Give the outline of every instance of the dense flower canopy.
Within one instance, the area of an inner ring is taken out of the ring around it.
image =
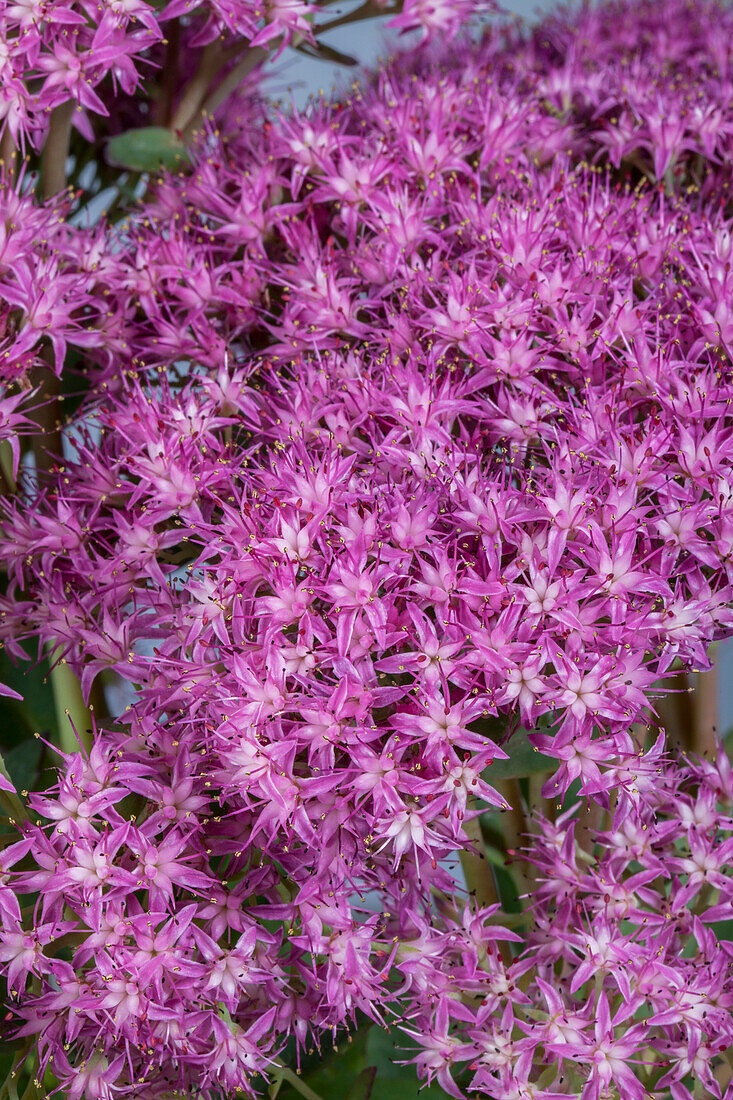
[[[547,21],[526,38],[513,28],[395,61],[344,97],[281,116],[245,93],[228,100],[201,135],[191,168],[158,180],[124,222],[74,230],[54,206],[6,187],[2,268],[5,397],[0,432],[22,432],[41,350],[61,374],[70,351],[94,380],[52,469],[5,505],[3,640],[12,654],[33,638],[70,662],[88,695],[98,674],[111,669],[131,686],[131,707],[99,735],[90,756],[66,759],[57,788],[30,801],[37,820],[3,856],[8,874],[0,942],[18,1017],[72,1097],[252,1090],[291,1036],[304,1048],[364,1013],[380,1023],[395,1013],[425,1048],[417,1063],[456,1096],[460,1085],[495,1097],[640,1096],[651,1086],[680,1100],[706,1065],[730,1030],[730,951],[713,926],[730,915],[730,774],[699,763],[677,778],[645,740],[661,681],[678,665],[707,667],[709,642],[731,632],[733,564],[730,169],[733,17],[727,7],[673,3],[617,4]],[[555,804],[579,791],[613,812],[600,867],[577,868],[570,817],[544,821],[544,841],[531,858],[550,885],[537,894],[523,954],[505,949],[515,936],[467,898],[457,864],[481,809],[507,810],[504,762],[524,735],[550,761],[543,794]],[[38,896],[24,925],[16,894]],[[694,936],[698,955],[677,957]]]

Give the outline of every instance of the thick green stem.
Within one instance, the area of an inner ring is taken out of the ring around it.
[[[512,865],[508,868],[514,879],[519,895],[523,896],[529,893],[529,888],[526,876],[521,867],[521,849],[523,838],[529,831],[522,803],[522,798],[518,780],[513,778],[500,781],[495,784],[496,788],[503,796],[510,807],[503,819],[505,848],[512,861]]]
[[[189,139],[196,130],[205,116],[211,115],[249,74],[267,57],[275,43],[271,43],[269,48],[258,47],[250,49],[213,90],[209,90],[214,80],[225,64],[232,59],[232,52],[212,43],[204,49],[198,70],[188,87],[170,123],[170,128],[183,134],[184,139]],[[357,23],[381,15],[391,14],[399,10],[399,5],[391,5],[383,9],[368,0],[354,11],[313,28],[316,36],[345,25]],[[296,37],[291,44],[295,47],[302,39]]]
[[[236,88],[265,58],[268,52],[265,48],[258,47],[253,49],[249,49],[244,57],[229,72],[215,89],[204,97],[199,108],[183,129],[184,139],[192,135],[204,117],[212,114],[221,104]]]
[[[15,479],[13,471],[12,454],[10,450],[10,442],[4,439],[0,444],[0,493],[7,497],[12,495],[15,491]]]
[[[44,359],[49,363],[49,367],[36,367],[31,372],[31,383],[36,388],[41,399],[30,415],[37,426],[37,431],[33,434],[32,445],[36,471],[37,487],[40,488],[42,476],[50,471],[55,461],[63,455],[61,416],[61,380],[52,368],[51,360],[52,354],[50,347],[45,347],[43,354]]]
[[[5,180],[11,184],[14,183],[17,174],[18,162],[18,149],[7,124],[0,139],[0,167],[4,170]]]
[[[156,125],[167,126],[171,118],[173,101],[179,82],[180,19],[172,19],[167,26],[167,41],[165,58],[161,71],[154,117]]]
[[[463,850],[460,854],[461,863],[469,894],[475,898],[480,907],[502,905],[491,864],[486,855],[479,817],[475,817],[464,823],[464,831],[475,846],[471,849]],[[511,954],[508,944],[504,941],[496,941],[503,961],[507,966],[511,961]]]
[[[694,721],[693,714],[692,689],[686,670],[679,669],[659,684],[664,691],[657,703],[657,712],[670,744],[674,747],[690,750],[691,746],[691,737]]]
[[[276,1063],[278,1066],[277,1073],[281,1080],[286,1081],[297,1091],[308,1100],[323,1100],[320,1096],[300,1079],[289,1067]]]
[[[486,856],[479,818],[475,817],[464,823],[464,831],[475,846],[471,849],[466,849],[459,853],[468,891],[482,907],[500,904],[500,900],[490,862]]]
[[[37,486],[40,486],[42,475],[50,470],[56,455],[62,455],[61,428],[61,393],[60,372],[62,364],[55,363],[53,349],[47,345],[41,355],[48,365],[48,369],[37,367],[31,373],[31,382],[42,400],[32,415],[38,427],[32,443],[36,470]],[[73,115],[77,105],[73,100],[69,100],[53,109],[50,119],[49,130],[43,149],[41,160],[41,191],[44,199],[48,199],[64,191],[67,182],[66,165],[70,143]]]
[[[45,199],[51,198],[65,189],[67,181],[66,170],[66,161],[68,157],[73,116],[76,105],[72,99],[52,109],[49,130],[42,154],[42,194]]]
[[[657,706],[660,721],[672,746],[701,755],[714,757],[716,750],[715,733],[719,726],[718,689],[718,674],[715,666],[707,672],[691,672],[686,669],[679,669],[659,685],[666,691],[659,700]],[[709,656],[714,655],[714,647]]]
[[[548,772],[536,772],[529,775],[528,779],[529,787],[529,807],[530,812],[537,812],[542,814],[554,823],[556,811],[556,803],[553,799],[542,796],[542,789],[550,773]]]
[[[188,129],[193,120],[200,114],[202,106],[207,97],[212,82],[220,71],[230,55],[218,40],[204,47],[197,70],[187,87],[171,120],[170,129],[176,132],[182,132]]]
[[[83,698],[80,682],[67,663],[64,657],[52,667],[50,674],[61,747],[65,753],[78,753],[81,745],[86,749],[91,748],[92,739],[89,731],[93,728],[92,715]]]
[[[604,808],[599,804],[588,800],[585,807],[581,807],[575,831],[575,842],[580,849],[592,856],[594,852],[596,840],[596,835],[602,828],[604,813]]]
[[[718,668],[714,665],[710,670],[695,674],[694,679],[695,692],[692,696],[692,713],[691,748],[694,753],[714,758],[716,753],[715,733],[720,724],[718,700]],[[715,657],[714,647],[708,656]]]
[[[36,490],[40,489],[44,473],[48,473],[57,459],[63,457],[61,417],[61,382],[57,374],[48,368],[36,368],[32,375],[32,384],[38,388],[44,399],[34,411],[33,416],[38,430],[33,434],[32,444],[35,466]],[[84,701],[79,681],[63,658],[51,668],[50,675],[61,748],[68,753],[78,753],[81,744],[88,749],[91,744],[91,735],[87,732],[92,726],[91,714]],[[49,357],[47,348],[45,358]]]

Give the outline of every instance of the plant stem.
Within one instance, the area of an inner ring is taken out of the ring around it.
[[[52,666],[50,674],[61,747],[65,753],[78,753],[81,745],[88,750],[91,746],[91,737],[88,731],[93,728],[92,716],[84,701],[79,681],[64,658]]]
[[[18,149],[7,124],[0,140],[0,164],[5,170],[5,178],[12,185],[16,179],[18,160]]]
[[[49,472],[57,456],[63,458],[61,419],[61,382],[58,372],[53,369],[52,352],[47,347],[43,352],[50,369],[37,368],[31,381],[45,400],[36,408],[34,418],[39,430],[34,435],[32,444],[35,462],[36,484],[40,489],[41,475]],[[77,753],[81,744],[88,749],[92,743],[88,731],[93,725],[91,714],[84,701],[79,681],[63,658],[52,666],[50,674],[61,747],[66,753]],[[68,156],[73,116],[76,106],[74,100],[69,100],[52,110],[49,131],[42,154],[42,193],[45,200],[63,191],[66,186],[66,161]]]
[[[276,1072],[281,1081],[288,1081],[289,1084],[308,1100],[322,1100],[322,1098],[307,1085],[289,1068],[276,1059],[274,1064],[277,1068]]]
[[[168,126],[171,118],[173,103],[173,99],[179,83],[180,20],[176,18],[170,21],[167,28],[167,41],[165,58],[158,87],[158,96],[155,108],[154,122],[160,126]]]
[[[0,493],[6,497],[12,496],[15,491],[15,479],[13,475],[12,461],[8,457],[9,446],[9,441],[3,440],[0,444]]]
[[[463,823],[464,831],[475,847],[471,849],[464,849],[460,854],[460,859],[469,893],[476,898],[477,903],[483,907],[500,904],[500,900],[490,862],[485,855],[483,838],[480,825],[480,818],[476,817]]]
[[[692,723],[690,747],[694,753],[714,758],[716,753],[715,732],[719,725],[718,688],[718,671],[715,663],[710,670],[695,674],[695,690],[692,696]]]
[[[222,80],[219,85],[202,100],[200,108],[184,127],[183,132],[184,139],[192,135],[202,118],[207,115],[211,115],[226,98],[267,56],[268,50],[262,47],[258,47],[253,49],[249,49],[246,54],[230,71]]]
[[[227,61],[232,59],[232,52],[212,42],[204,49],[198,69],[187,89],[170,123],[170,129],[181,132],[185,140],[191,137],[203,117],[211,115],[236,88],[268,55],[275,43],[270,43],[270,48],[258,47],[249,50],[213,90],[209,90],[213,81]],[[313,28],[315,36],[342,26],[370,19],[377,15],[387,15],[397,11],[400,5],[391,5],[382,10],[370,0],[367,1],[354,11]]]
[[[61,423],[61,380],[50,368],[34,368],[31,372],[31,382],[38,390],[43,399],[30,414],[38,427],[38,432],[34,433],[32,441],[37,487],[40,488],[41,475],[49,472],[57,458],[62,458],[63,453]],[[50,348],[46,348],[44,358],[48,359],[52,353]]]
[[[715,732],[719,723],[718,694],[718,674],[715,666],[707,672],[691,673],[684,669],[678,671],[668,680],[673,689],[660,698],[658,705],[659,718],[672,745],[700,755],[714,756],[716,751]]]
[[[366,20],[379,15],[384,16],[396,13],[400,6],[396,4],[380,7],[368,0],[352,12],[336,18],[314,27],[314,35],[325,33],[341,26]]]
[[[504,840],[507,853],[512,858],[512,866],[507,868],[514,879],[520,897],[529,893],[529,889],[527,879],[521,867],[521,849],[522,839],[529,831],[522,804],[522,798],[518,779],[506,779],[495,784],[496,788],[503,796],[510,807],[503,819],[504,825]]]
[[[685,669],[680,669],[662,683],[665,692],[658,701],[657,710],[660,721],[672,746],[687,749],[691,747],[691,733],[693,726],[693,716],[691,695],[692,689]]]
[[[211,83],[231,55],[222,45],[220,41],[214,41],[204,46],[197,70],[187,87],[177,108],[173,114],[169,128],[176,132],[182,132],[188,129],[191,123],[200,113],[203,104],[207,97]]]
[[[287,1067],[283,1072],[283,1079],[287,1081],[308,1100],[321,1100],[321,1097],[313,1090],[298,1078],[294,1072]]]
[[[49,129],[42,155],[42,194],[44,199],[48,199],[64,190],[67,182],[66,164],[69,148],[73,115],[76,105],[73,100],[69,100],[52,109]]]
[[[601,830],[604,809],[600,804],[586,800],[585,809],[581,808],[575,831],[575,843],[584,851],[593,856],[596,841],[595,833]]]
[[[549,772],[534,772],[529,775],[528,780],[529,792],[528,809],[531,813],[535,811],[542,813],[545,807],[545,803],[549,802],[554,806],[551,800],[544,799],[542,795],[542,789],[548,776]]]

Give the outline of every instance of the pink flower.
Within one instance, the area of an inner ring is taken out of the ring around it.
[[[71,197],[40,206],[29,174],[0,185],[0,432],[18,488],[2,487],[0,639],[13,660],[44,649],[66,659],[87,693],[112,674],[127,708],[96,730],[91,752],[62,757],[58,781],[36,797],[0,875],[0,960],[16,993],[12,1010],[44,1069],[80,1097],[249,1092],[292,1037],[297,1055],[363,1020],[396,1020],[422,1046],[417,1070],[454,1096],[464,1086],[496,1098],[638,1096],[662,1080],[676,1099],[692,1069],[730,1042],[730,945],[715,926],[730,917],[731,767],[666,760],[663,739],[649,747],[642,730],[675,667],[707,668],[710,643],[733,631],[733,511],[730,346],[731,249],[724,205],[731,141],[727,12],[710,1],[590,7],[525,34],[514,28],[459,36],[474,2],[405,3],[395,24],[434,40],[429,49],[396,57],[349,95],[282,118],[242,85],[216,109],[179,172],[148,180],[144,198],[115,224],[84,227]],[[42,11],[9,4],[0,55],[5,123],[21,145],[40,150],[56,107],[74,105],[74,165],[105,110],[111,130],[151,122],[138,80],[143,66],[160,58],[160,25],[208,61],[243,40],[279,49],[312,31],[310,5],[174,1],[161,17],[141,0],[50,2]],[[512,874],[528,883],[515,939],[496,907],[476,904],[482,824],[492,861],[503,864],[503,827],[481,813],[508,805],[488,781],[505,757],[516,771],[529,744],[551,761],[541,792],[561,809],[552,823],[525,805],[535,782],[516,784],[533,835],[482,885],[507,897]],[[62,454],[29,456],[44,372],[65,375],[83,371],[83,402],[60,426]],[[597,801],[602,826],[584,851],[574,799]]]

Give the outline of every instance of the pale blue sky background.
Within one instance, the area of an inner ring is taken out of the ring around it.
[[[320,88],[327,92],[335,85],[339,86],[353,78],[354,70],[311,59],[288,50],[273,67],[269,90],[271,95],[282,100],[284,106],[292,101],[299,107],[303,106],[311,94],[317,94]],[[339,28],[323,38],[329,45],[353,56],[364,64],[373,65],[390,51],[390,41],[396,43],[398,37],[392,32],[386,31],[384,25],[389,19],[381,18]],[[720,723],[723,732],[733,728],[733,639],[718,646]],[[503,0],[504,8],[530,21],[557,6],[556,0]],[[327,10],[330,19],[359,7],[359,0],[347,0]]]

